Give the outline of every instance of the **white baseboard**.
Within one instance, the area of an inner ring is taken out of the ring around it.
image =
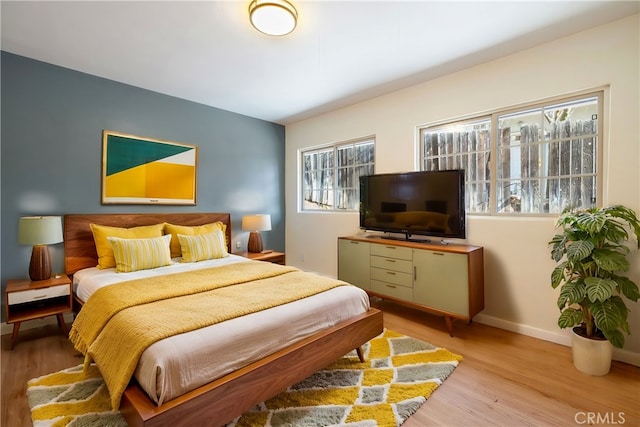
[[[570,332],[566,331],[555,333],[545,330],[525,325],[486,315],[481,313],[476,316],[473,321],[528,336],[552,342],[570,347],[571,345],[571,339]],[[621,349],[613,348],[613,360],[621,361],[636,366],[640,366],[640,353],[636,353]]]
[[[20,325],[20,331],[31,329],[38,328],[48,325],[57,325],[57,318],[54,316],[49,316],[49,317],[22,322]],[[0,327],[1,335],[9,334],[13,332],[13,324],[8,324],[5,322],[1,322]],[[73,322],[73,313],[69,312],[70,313],[64,313],[63,317],[68,326]]]
[[[473,321],[528,336],[548,341],[567,346],[571,346],[571,340],[570,335],[561,332],[555,333],[542,329],[520,324],[480,313],[473,320]]]

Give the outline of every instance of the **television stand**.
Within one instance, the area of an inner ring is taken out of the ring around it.
[[[484,309],[484,276],[483,247],[454,244],[420,243],[410,242],[397,236],[351,236],[338,238],[338,278],[362,288],[371,296],[391,300],[409,307],[443,316],[450,335],[453,336],[452,320],[456,319],[471,322],[472,318]]]

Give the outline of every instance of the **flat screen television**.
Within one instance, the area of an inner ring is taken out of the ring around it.
[[[464,181],[464,170],[448,170],[444,171],[428,171],[380,174],[360,177],[360,229],[402,234],[408,241],[412,235],[419,235],[446,238],[466,238],[466,223]]]

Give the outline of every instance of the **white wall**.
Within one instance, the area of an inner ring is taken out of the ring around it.
[[[372,135],[376,136],[376,173],[415,170],[416,127],[422,124],[470,115],[588,89],[605,87],[604,184],[604,204],[621,203],[640,212],[640,154],[639,119],[640,115],[639,14],[497,60],[361,103],[286,126],[286,250],[288,263],[304,269],[335,276],[337,272],[337,236],[358,233],[358,213],[303,213],[298,211],[298,149]],[[546,243],[553,237],[555,218],[517,218],[469,216],[467,243],[485,247],[485,310],[474,320],[568,345],[568,331],[557,328],[556,291],[550,287],[550,273],[554,266]],[[627,338],[625,349],[614,354],[614,358],[640,365],[640,306],[632,304],[630,317],[633,335]],[[631,279],[640,284],[640,254],[633,251]]]

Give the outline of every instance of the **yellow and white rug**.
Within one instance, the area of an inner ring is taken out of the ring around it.
[[[398,427],[421,406],[431,394],[455,369],[462,357],[422,341],[387,330],[363,346],[366,358],[365,363],[361,363],[353,352],[275,397],[260,404],[232,422],[227,427],[285,426],[302,427],[346,426],[353,427]],[[113,426],[127,425],[119,414],[110,410],[109,398],[99,373],[94,367],[88,375],[83,375],[82,365],[29,381],[27,394],[35,427],[48,426]]]

